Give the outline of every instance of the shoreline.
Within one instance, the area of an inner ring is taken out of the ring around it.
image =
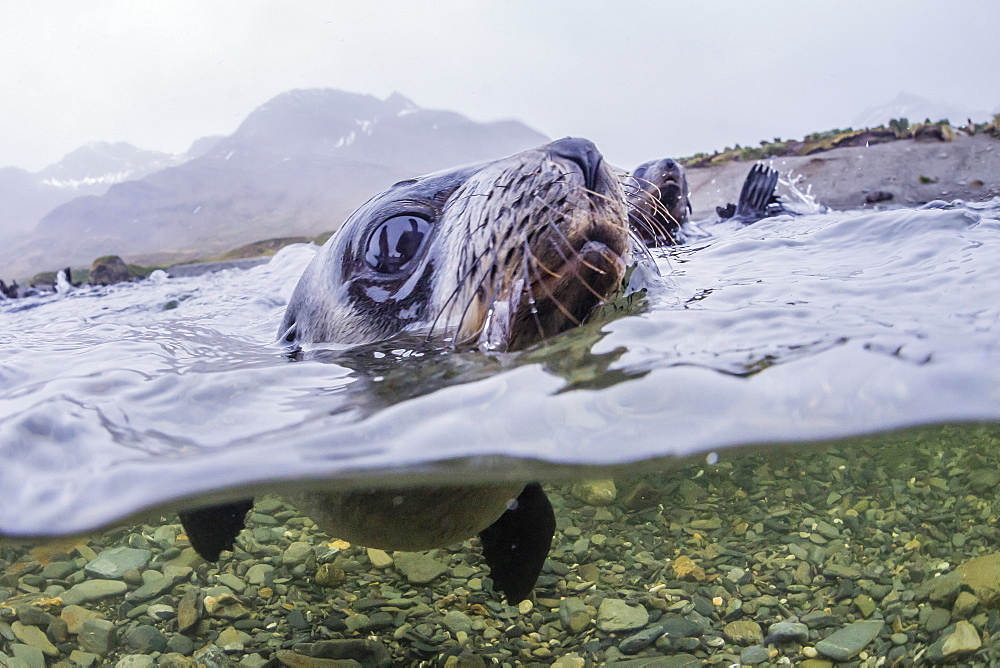
[[[764,160],[786,177],[790,173],[803,176],[802,186],[811,186],[813,195],[819,203],[838,210],[870,209],[879,206],[918,206],[937,199],[981,201],[1000,195],[1000,140],[986,135],[967,136],[960,134],[951,142],[906,139],[862,147],[844,147],[805,156],[779,157]],[[715,216],[715,208],[737,200],[743,180],[750,167],[757,162],[731,162],[721,166],[686,168],[694,220]],[[890,193],[893,197],[882,204],[867,203],[866,196],[877,192]]]
[[[785,178],[801,176],[800,189],[809,188],[818,203],[836,210],[870,209],[920,205],[936,200],[985,201],[1000,195],[1000,140],[987,134],[968,135],[958,132],[953,140],[902,139],[878,144],[835,148],[803,156],[776,157],[744,162],[735,160],[722,165],[686,168],[694,221],[714,218],[718,207],[737,200],[744,179],[751,166],[759,162],[770,164]],[[126,254],[128,262],[174,272],[176,267],[186,275],[215,270],[207,265],[216,260],[263,260],[281,247],[273,242],[305,240],[299,237],[282,238],[282,230],[274,230],[274,238],[255,242],[227,254],[213,253],[202,262],[192,258],[191,250],[174,253],[167,251]],[[54,271],[48,268],[23,281],[25,286]],[[261,255],[230,255],[248,248],[257,248]],[[786,190],[779,182],[778,194]],[[325,234],[313,241],[325,240]],[[65,262],[52,262],[58,267]],[[86,270],[76,267],[73,272]]]

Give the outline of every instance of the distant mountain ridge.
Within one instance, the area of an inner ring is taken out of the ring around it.
[[[109,185],[142,177],[148,174],[184,161],[186,156],[140,149],[124,142],[91,142],[71,152],[56,164],[47,167],[37,173],[43,184],[76,191],[89,186]]]
[[[223,252],[252,241],[285,236],[311,236],[335,229],[362,201],[398,180],[460,164],[497,158],[546,142],[548,138],[517,121],[478,123],[454,112],[422,109],[398,92],[384,98],[329,89],[311,89],[283,92],[251,112],[230,136],[198,139],[186,153],[178,155],[140,149],[124,143],[93,142],[66,155],[60,162],[33,173],[18,168],[0,168],[0,277],[21,277],[71,264],[83,266],[99,255],[118,254],[135,261],[181,261]],[[947,118],[955,124],[989,118],[990,112],[974,112],[902,92],[887,103],[867,108],[854,122],[854,127],[879,126],[892,118],[907,117],[912,123]]]
[[[42,216],[33,232],[20,242],[0,251],[0,275],[21,275],[68,264],[87,263],[96,256],[112,253],[134,258],[165,252],[172,258],[185,259],[227,250],[251,240],[294,235],[311,236],[336,228],[364,200],[398,180],[460,164],[497,158],[546,142],[548,138],[517,121],[478,123],[456,113],[422,109],[397,92],[382,101],[377,97],[328,89],[293,90],[276,96],[250,113],[233,134],[201,146],[201,155],[179,158],[119,145],[103,145],[85,160],[83,153],[55,169],[43,170],[49,183],[77,184],[77,188],[97,187],[96,178],[74,168],[77,162],[94,164],[107,157],[106,174],[115,179],[114,167],[160,162],[160,167],[142,176],[110,185],[105,191],[69,200]]]
[[[5,204],[0,210],[0,240],[23,235],[33,229],[41,217],[56,207],[81,195],[100,195],[116,183],[137,179],[170,166],[180,164],[194,157],[211,145],[213,139],[209,138],[186,153],[178,155],[141,149],[124,142],[113,143],[97,141],[89,143],[69,153],[58,162],[33,173],[14,167],[0,168],[0,200]]]
[[[968,119],[978,122],[988,120],[993,114],[1000,111],[975,110],[948,103],[932,101],[907,92],[901,92],[887,103],[868,107],[855,118],[852,128],[868,128],[886,124],[893,119],[906,118],[912,123],[919,123],[928,119],[932,122],[948,119],[955,126],[964,125]]]

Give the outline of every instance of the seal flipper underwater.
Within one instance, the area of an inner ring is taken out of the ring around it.
[[[540,484],[534,481],[528,484],[499,519],[478,534],[482,545],[483,557],[489,567],[495,590],[502,592],[510,604],[515,605],[530,595],[551,547],[556,525],[554,510]],[[205,507],[179,513],[181,522],[194,550],[207,561],[218,561],[222,550],[232,550],[236,537],[245,525],[245,518],[254,503],[251,499]]]
[[[534,587],[550,549],[556,526],[554,510],[540,484],[535,482],[528,484],[514,502],[498,520],[479,534],[485,560],[489,566],[495,589],[504,593],[509,604],[515,605],[528,597]]]
[[[191,545],[200,556],[209,561],[217,561],[222,551],[232,549],[235,539],[244,526],[246,517],[253,504],[253,500],[249,499],[230,503],[203,507],[179,513],[180,520]]]

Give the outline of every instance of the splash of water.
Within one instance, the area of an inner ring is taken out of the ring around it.
[[[825,213],[828,209],[819,203],[812,193],[812,184],[803,184],[804,175],[795,173],[790,168],[786,174],[779,174],[778,184],[784,188],[782,195],[784,207],[791,212],[804,215],[811,214]]]
[[[72,291],[74,287],[69,280],[66,269],[58,271],[56,278],[56,283],[55,285],[56,293],[60,295],[64,295]]]

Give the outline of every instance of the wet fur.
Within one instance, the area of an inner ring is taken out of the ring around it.
[[[593,189],[586,187],[583,174],[569,161],[541,147],[498,161],[401,182],[364,204],[325,245],[297,285],[279,332],[286,341],[360,343],[384,339],[403,332],[415,332],[459,342],[474,341],[491,319],[509,311],[505,347],[522,347],[580,323],[619,281],[632,252],[623,188],[610,168],[601,163]],[[382,276],[363,263],[366,239],[384,219],[404,213],[420,213],[432,221],[432,233],[405,275]]]
[[[668,158],[646,162],[637,167],[626,180],[625,188],[629,204],[629,214],[630,224],[642,241],[651,245],[673,245],[678,243],[679,229],[687,220],[692,208],[689,199],[689,190],[684,169],[680,164]]]

